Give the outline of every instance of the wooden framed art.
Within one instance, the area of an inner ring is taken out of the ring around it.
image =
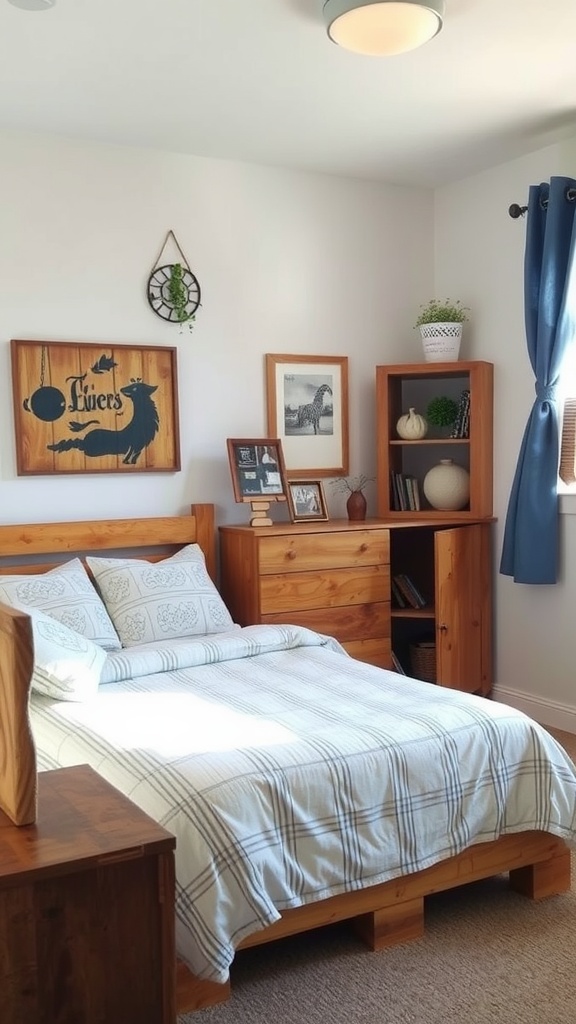
[[[173,472],[180,469],[176,348],[92,343],[11,340],[11,355],[17,468],[18,475],[131,472]]]
[[[291,519],[294,522],[301,521],[328,520],[326,501],[321,480],[302,479],[298,480],[290,479],[288,483],[288,501]]]
[[[287,501],[287,487],[285,466],[281,442],[278,438],[236,439],[228,438],[227,447],[235,499],[238,502],[250,502],[252,510],[251,525],[271,525],[273,521],[266,516],[271,502]]]
[[[282,440],[288,476],[310,479],[346,475],[349,464],[348,402],[348,357],[266,354],[267,409],[268,431]]]

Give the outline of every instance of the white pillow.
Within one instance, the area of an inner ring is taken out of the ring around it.
[[[206,569],[203,552],[197,544],[190,544],[174,555],[156,563],[135,559],[87,557],[87,562],[95,578],[109,613],[124,647],[156,642],[162,640],[223,632],[234,628],[233,621]]]
[[[31,686],[33,691],[61,701],[80,702],[92,699],[97,693],[103,666],[108,656],[102,647],[77,633],[52,617],[34,608],[19,604],[14,606],[27,613],[31,618],[34,648],[34,664]]]
[[[79,558],[75,558],[45,573],[37,575],[0,575],[0,601],[10,605],[37,608],[77,633],[108,650],[119,650],[121,645],[103,602]]]

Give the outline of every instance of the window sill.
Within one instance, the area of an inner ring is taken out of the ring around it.
[[[576,492],[571,492],[569,493],[564,493],[559,495],[559,510],[560,514],[576,515]]]

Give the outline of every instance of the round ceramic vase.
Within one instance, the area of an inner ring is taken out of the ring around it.
[[[454,463],[452,459],[442,459],[439,463],[430,469],[424,478],[423,485],[424,494],[432,507],[439,510],[453,511],[462,509],[468,503],[470,492],[470,479],[468,471],[464,468]]]
[[[351,492],[346,503],[347,512],[349,521],[362,521],[366,519],[367,505],[367,501],[362,491],[357,490]]]

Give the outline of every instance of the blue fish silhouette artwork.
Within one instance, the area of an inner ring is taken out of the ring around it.
[[[133,402],[133,415],[131,421],[120,430],[96,427],[82,437],[66,438],[46,446],[50,450],[60,453],[76,449],[91,458],[112,455],[123,455],[123,464],[135,465],[142,452],[153,440],[159,428],[159,419],[156,406],[151,396],[157,389],[157,385],[150,385],[137,378],[119,389],[121,394]],[[76,432],[86,428],[98,421],[90,420],[85,424],[71,423],[70,428]]]

